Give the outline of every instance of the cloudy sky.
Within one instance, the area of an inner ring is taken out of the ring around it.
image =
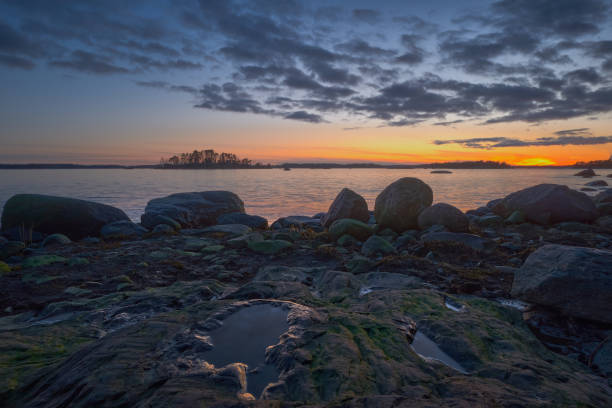
[[[612,0],[427,0],[329,1],[235,0],[88,0],[0,0],[0,162],[150,163],[179,152],[209,147],[264,161],[333,161],[424,162],[458,160],[504,160],[514,163],[572,163],[578,160],[607,159],[612,152]]]

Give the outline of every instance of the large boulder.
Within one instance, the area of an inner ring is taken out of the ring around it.
[[[128,216],[120,209],[100,203],[65,197],[31,194],[19,194],[10,198],[4,206],[1,222],[3,229],[24,228],[48,234],[61,233],[73,240],[77,240],[89,236],[98,236],[102,227],[109,223],[124,220],[129,220]]]
[[[512,289],[512,295],[525,301],[550,307],[570,316],[608,323],[612,323],[612,314],[610,308],[612,301],[612,251],[560,245],[545,245],[534,252],[529,256],[521,268],[516,271]]]
[[[215,225],[219,217],[224,214],[233,213],[244,213],[244,202],[235,194],[228,191],[207,191],[203,192],[190,192],[173,194],[165,197],[153,199],[149,201],[145,209],[145,213],[141,217],[141,222],[144,227],[151,228],[158,224],[160,215],[171,218],[177,222],[183,227],[202,227]]]
[[[344,188],[337,196],[330,206],[328,211],[321,219],[321,223],[324,227],[328,227],[335,221],[339,219],[355,219],[367,223],[369,219],[369,214],[367,204],[364,198],[348,188]]]
[[[597,204],[610,203],[612,203],[612,188],[603,191],[593,197],[593,201]]]
[[[438,203],[423,210],[418,217],[418,224],[420,229],[424,230],[434,225],[442,225],[452,232],[468,232],[469,220],[467,216],[459,209],[451,205],[444,203]]]
[[[547,184],[541,184],[512,193],[504,198],[502,202],[496,205],[493,210],[499,215],[507,217],[517,210],[521,211],[527,220],[534,223],[546,225],[567,221],[588,222],[594,221],[598,215],[597,209],[591,198],[585,194],[571,189],[565,185]]]
[[[418,227],[418,217],[421,212],[432,204],[433,200],[433,193],[430,187],[419,179],[406,177],[398,180],[386,187],[376,198],[374,214],[377,222],[381,229],[390,228],[397,232],[401,232]]]

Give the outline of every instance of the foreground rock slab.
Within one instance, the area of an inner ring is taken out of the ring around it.
[[[516,272],[512,290],[512,295],[528,302],[551,307],[567,315],[585,319],[608,323],[612,323],[611,307],[612,303],[612,251],[560,245],[544,245],[529,256],[521,268]]]

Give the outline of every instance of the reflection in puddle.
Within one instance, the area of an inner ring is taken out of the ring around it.
[[[259,397],[264,388],[271,382],[277,381],[279,373],[273,365],[265,364],[265,351],[268,346],[278,343],[279,336],[288,330],[289,326],[287,320],[288,311],[280,307],[269,305],[254,305],[240,310],[224,319],[222,326],[209,333],[213,344],[213,349],[205,353],[203,357],[209,362],[218,367],[237,362],[248,364],[247,391],[255,396]]]
[[[464,374],[468,374],[466,370],[456,361],[451,357],[439,348],[437,344],[436,344],[421,332],[418,330],[411,345],[412,349],[422,358],[426,360],[433,360],[438,361]]]
[[[515,299],[506,299],[500,298],[496,300],[503,305],[506,306],[517,309],[521,311],[526,311],[530,306],[529,304]]]
[[[460,303],[456,302],[449,298],[445,298],[445,305],[447,308],[456,312],[464,312],[466,311],[466,307]]]
[[[373,289],[368,287],[362,287],[359,292],[359,296],[363,296],[372,292],[373,292]]]

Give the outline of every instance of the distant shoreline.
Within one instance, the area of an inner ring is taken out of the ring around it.
[[[272,169],[281,169],[285,168],[294,169],[318,169],[322,170],[337,169],[411,169],[450,170],[475,169],[492,170],[521,169],[567,169],[590,168],[590,166],[578,165],[552,166],[517,166],[507,165],[503,167],[481,166],[468,164],[464,165],[455,163],[438,163],[415,165],[384,165],[372,163],[354,163],[350,164],[328,163],[288,163],[277,165],[257,167],[218,167],[208,168],[186,167],[165,168],[158,165],[97,165],[38,163],[32,163],[30,164],[0,164],[0,170],[52,169],[72,169],[76,170],[85,169],[123,169],[127,170],[136,169],[183,170],[224,170],[247,169],[251,170]],[[595,169],[612,169],[612,163],[608,166],[602,167],[591,167]]]

